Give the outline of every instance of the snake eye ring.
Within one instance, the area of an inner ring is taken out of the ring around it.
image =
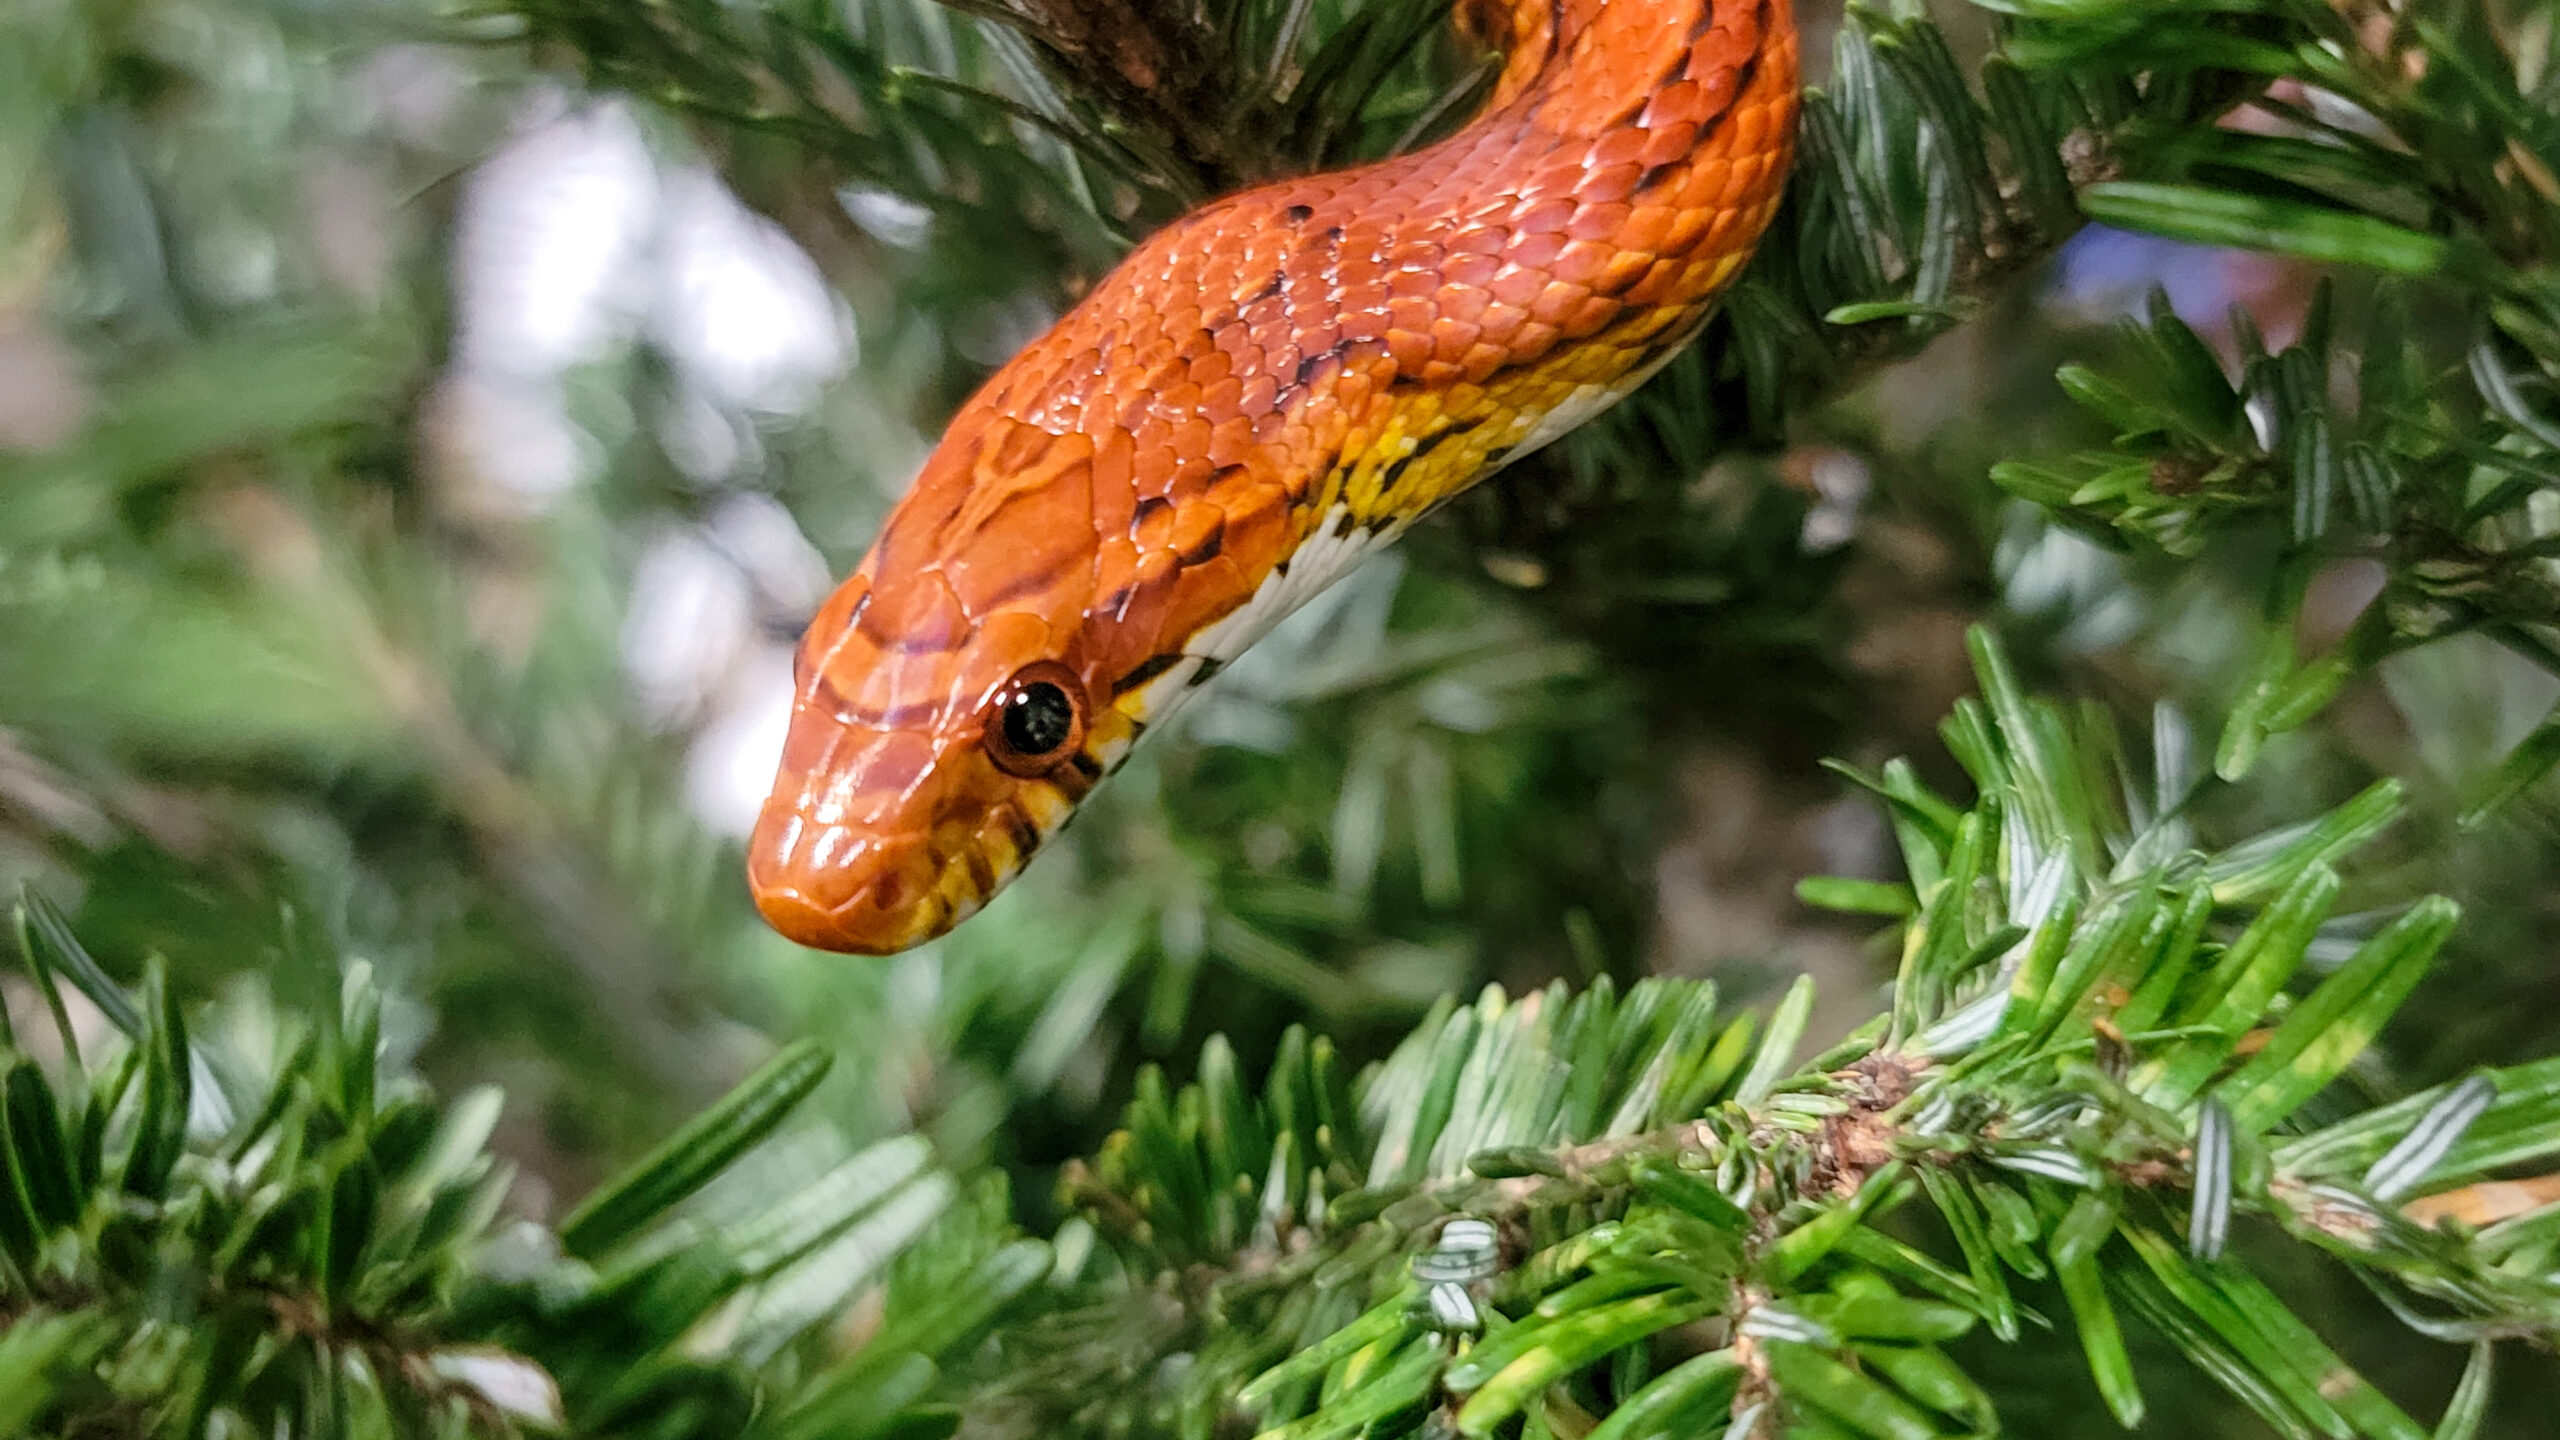
[[[1081,682],[1066,666],[1053,661],[1040,661],[1019,669],[997,692],[990,703],[986,729],[986,749],[991,760],[1006,773],[1025,778],[1042,776],[1076,753],[1084,734],[1084,697]]]

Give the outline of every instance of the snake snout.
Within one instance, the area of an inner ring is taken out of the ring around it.
[[[872,732],[847,745],[843,732],[811,724],[807,715],[796,718],[792,742],[796,747],[812,729],[821,735],[798,785],[777,787],[758,819],[749,847],[749,877],[759,908],[773,927],[802,944],[850,953],[889,954],[938,935],[955,920],[943,880],[945,865],[928,840],[937,805],[929,778],[934,757],[930,740],[915,734]]]
[[[817,948],[855,954],[888,955],[947,930],[952,919],[937,886],[939,868],[922,836],[867,833],[849,827],[823,824],[787,807],[769,806],[760,820],[750,850],[750,878],[760,912],[774,928],[796,942]]]

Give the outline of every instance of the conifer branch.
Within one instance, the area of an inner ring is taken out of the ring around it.
[[[2144,1412],[2114,1306],[2139,1310],[2278,1430],[2421,1433],[2226,1253],[2238,1234],[2288,1234],[2354,1269],[2427,1334],[2469,1340],[2560,1335],[2560,1276],[2519,1233],[2426,1224],[2480,1203],[2483,1171],[2560,1156],[2548,1063],[2491,1073],[2346,1120],[2302,1120],[2422,978],[2456,920],[2449,902],[2427,897],[2341,930],[2337,862],[2392,823],[2400,801],[2384,784],[2327,817],[2208,857],[2189,849],[2183,780],[2129,767],[2108,732],[2019,693],[1997,648],[1978,646],[1984,700],[1961,708],[1948,733],[1981,791],[1969,809],[1919,788],[1905,767],[1863,780],[1894,812],[1912,885],[1808,884],[1808,897],[1902,916],[1903,971],[1887,1016],[1800,1069],[1791,1066],[1810,991],[1800,984],[1756,1038],[1754,1016],[1718,1022],[1711,985],[1647,981],[1620,1000],[1607,985],[1443,1010],[1361,1087],[1339,1093],[1323,1043],[1293,1037],[1257,1101],[1215,1043],[1182,1093],[1145,1079],[1122,1132],[1065,1189],[1114,1247],[1131,1285],[1190,1311],[1152,1333],[1188,1356],[1187,1395],[1158,1420],[1231,1393],[1287,1440],[1389,1423],[1390,1433],[1490,1434],[1525,1412],[1531,1432],[1597,1422],[1640,1434],[1726,1424],[1774,1436],[1784,1423],[1919,1435],[1986,1430],[1990,1405],[1936,1347],[1979,1325],[2013,1342],[2023,1333],[2010,1278],[2059,1276],[2099,1391],[2128,1426]],[[1720,1338],[1649,1381],[1646,1335],[1721,1315]],[[1953,1238],[1958,1269],[1913,1248],[1897,1212],[1925,1203]],[[1504,1263],[1454,1281],[1449,1238],[1479,1220]],[[2286,994],[2313,945],[2351,939],[2354,954],[2298,999]]]

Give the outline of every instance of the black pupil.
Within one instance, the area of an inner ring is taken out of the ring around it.
[[[1072,730],[1073,710],[1065,691],[1053,683],[1041,681],[1024,686],[1007,706],[1002,719],[1003,737],[1010,748],[1024,756],[1040,756],[1065,744]]]

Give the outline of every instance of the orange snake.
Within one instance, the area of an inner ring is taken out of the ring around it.
[[[797,652],[795,705],[777,779],[749,845],[749,881],[765,919],[791,939],[828,949],[885,955],[946,932],[1005,884],[1137,739],[1273,623],[1436,505],[1607,407],[1684,347],[1772,218],[1790,161],[1800,82],[1791,0],[1469,0],[1461,15],[1506,40],[1505,65],[1484,111],[1451,139],[1385,162],[1261,186],[1208,204],[1148,238],[1049,331],[1011,360],[963,407],[860,567],[819,610]]]

